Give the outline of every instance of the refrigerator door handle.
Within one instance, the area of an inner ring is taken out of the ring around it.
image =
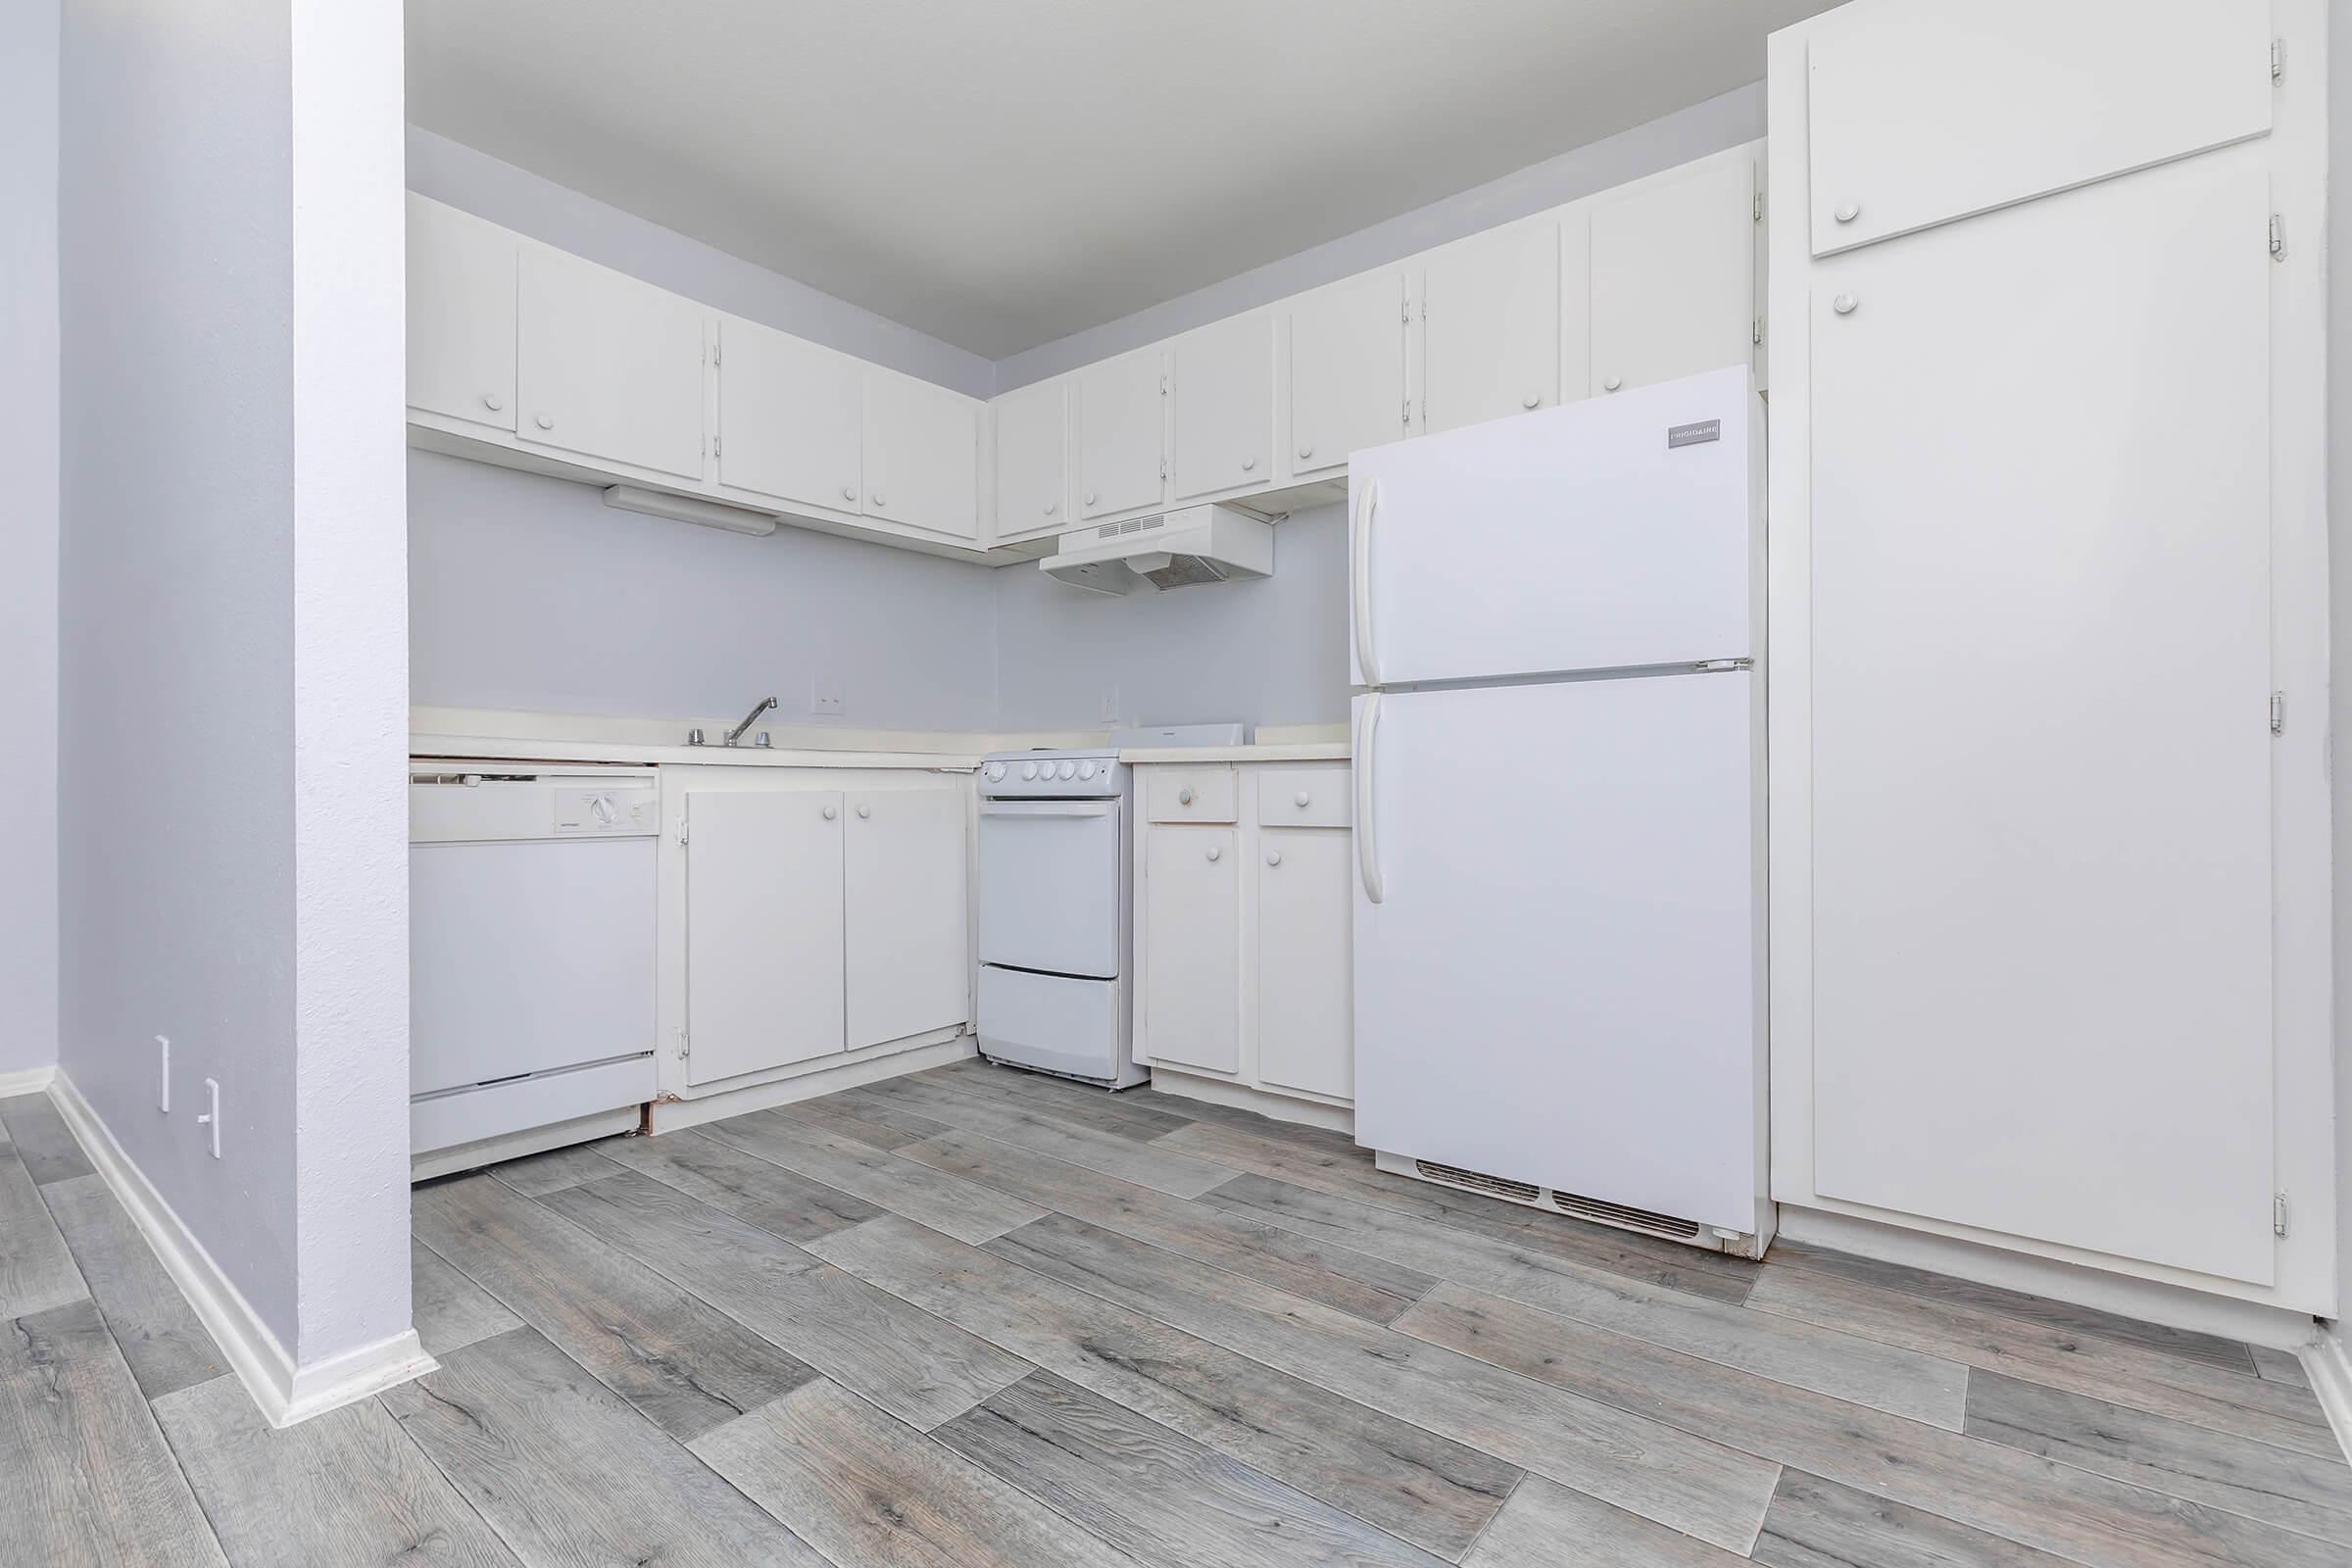
[[[1378,727],[1381,697],[1376,691],[1365,698],[1354,753],[1354,828],[1359,873],[1367,900],[1375,906],[1385,902],[1385,886],[1379,864],[1374,808],[1375,741]]]
[[[1358,663],[1365,686],[1376,686],[1380,683],[1372,635],[1371,603],[1371,562],[1372,526],[1379,507],[1380,489],[1378,478],[1366,480],[1363,497],[1351,517],[1350,560],[1351,619]]]

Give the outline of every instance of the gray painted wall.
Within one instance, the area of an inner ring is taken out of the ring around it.
[[[296,1343],[293,786],[290,29],[286,5],[241,0],[207,7],[200,24],[172,0],[65,0],[62,53],[61,816],[62,1064],[122,1145],[287,1347]],[[192,1114],[155,1111],[156,1033],[173,1038],[174,1105],[192,1105],[206,1076],[223,1083],[223,1160],[211,1159]]]
[[[453,141],[412,124],[408,131],[408,188],[598,263],[725,311],[977,397],[993,395],[996,371],[993,362]]]
[[[1108,323],[1008,357],[996,365],[998,391],[1015,388],[1519,219],[1765,135],[1765,86],[1759,81],[1439,201]]]
[[[57,851],[58,625],[58,109],[60,10],[56,0],[30,0],[0,32],[0,472],[9,475],[14,494],[0,514],[0,550],[10,566],[0,577],[0,727],[16,749],[16,820],[0,842],[0,1074],[48,1065],[55,1061],[58,1026]]]
[[[763,694],[780,696],[777,724],[808,723],[812,677],[839,675],[850,726],[985,729],[996,705],[991,577],[988,567],[787,527],[760,539],[608,509],[596,488],[412,451],[409,469],[412,701],[422,704],[642,716],[738,714]]]
[[[1124,599],[1093,594],[1054,581],[1031,563],[995,572],[999,722],[1006,730],[1096,725],[1104,694],[1115,690],[1122,720],[1150,724],[1241,719],[1253,723],[1340,722],[1348,717],[1347,520],[1345,506],[1330,505],[1296,514],[1276,527],[1276,571],[1264,580],[1198,586]]]

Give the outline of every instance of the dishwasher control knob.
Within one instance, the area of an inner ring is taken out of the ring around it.
[[[589,801],[589,809],[596,822],[603,826],[612,826],[617,819],[617,808],[612,798],[605,796],[596,796]]]
[[[1025,780],[1034,780],[1037,776],[1037,764],[1033,762],[1023,762],[1021,770],[1021,777]]]

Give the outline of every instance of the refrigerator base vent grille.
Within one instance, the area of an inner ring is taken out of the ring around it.
[[[1456,1188],[1549,1209],[1569,1216],[1682,1242],[1697,1241],[1702,1230],[1694,1221],[1636,1208],[1439,1162],[1414,1159],[1415,1171],[1425,1179]]]

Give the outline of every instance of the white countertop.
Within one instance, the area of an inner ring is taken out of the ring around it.
[[[699,747],[449,735],[416,733],[409,738],[412,758],[575,763],[884,769],[891,768],[970,771],[978,765],[979,756],[971,753],[894,752],[707,746]]]
[[[1347,740],[1193,748],[1148,748],[1121,750],[1118,760],[1131,764],[1307,761],[1344,761],[1349,760],[1350,748]]]

